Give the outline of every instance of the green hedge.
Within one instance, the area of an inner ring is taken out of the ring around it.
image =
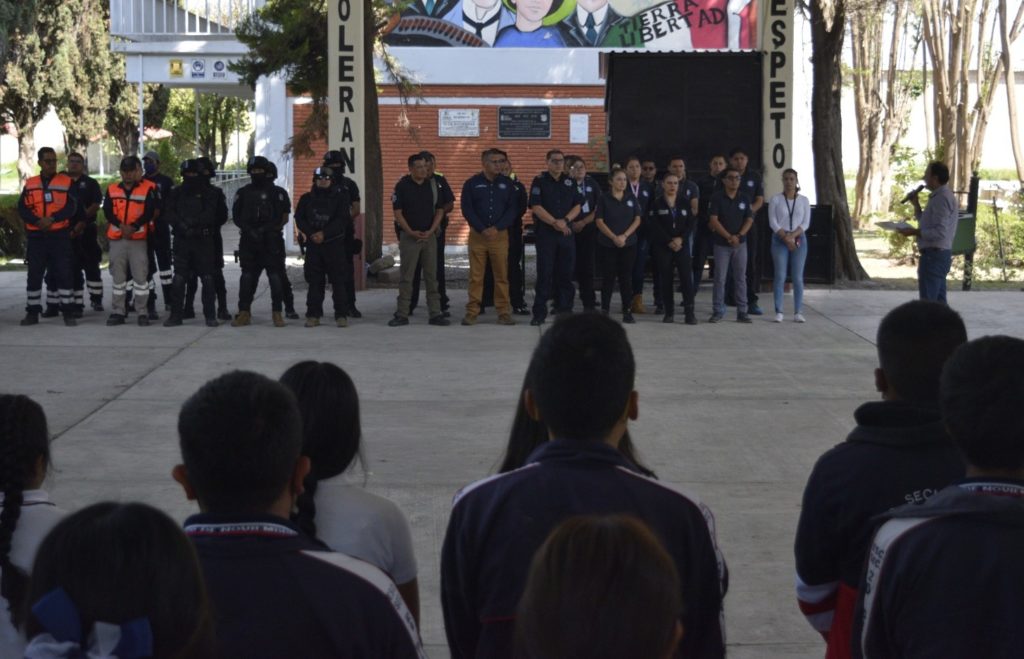
[[[12,259],[23,259],[25,255],[26,239],[24,225],[17,212],[18,194],[0,195],[0,262],[5,262]],[[97,224],[100,245],[106,252],[107,244],[105,233],[107,224],[102,208],[97,214]]]

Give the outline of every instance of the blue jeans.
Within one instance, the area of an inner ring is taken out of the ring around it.
[[[771,253],[774,266],[774,278],[773,282],[774,304],[776,313],[781,313],[783,309],[783,297],[785,280],[788,272],[793,285],[794,301],[794,313],[800,313],[802,309],[802,301],[804,289],[803,275],[808,252],[807,240],[806,236],[799,236],[799,246],[791,252],[787,245],[777,234],[772,234]]]
[[[946,279],[951,267],[952,255],[951,250],[935,248],[922,248],[918,267],[919,289],[919,299],[936,301],[947,304],[947,294]]]

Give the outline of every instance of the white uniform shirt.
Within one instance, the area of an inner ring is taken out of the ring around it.
[[[48,494],[42,490],[26,490],[23,494],[24,500],[12,539],[11,562],[22,570],[30,575],[39,546],[44,538],[66,513],[50,503]],[[23,633],[14,628],[11,622],[6,599],[0,596],[0,657],[22,657],[26,642]]]
[[[402,511],[391,501],[349,482],[343,474],[319,482],[315,496],[317,537],[334,551],[355,557],[374,565],[386,573],[400,586],[411,581],[417,577],[417,566],[413,550],[410,527]]]
[[[801,227],[805,233],[809,229],[811,218],[809,200],[805,196],[797,194],[796,198],[792,201],[786,198],[784,193],[778,193],[769,200],[769,224],[773,233],[776,234],[781,230],[792,232]]]

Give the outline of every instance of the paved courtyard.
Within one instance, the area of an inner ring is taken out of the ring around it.
[[[255,304],[255,326],[207,328],[194,321],[179,328],[104,327],[105,314],[88,313],[77,329],[49,320],[34,328],[18,327],[24,304],[24,272],[0,274],[0,347],[3,357],[2,390],[29,394],[45,406],[53,434],[55,467],[48,486],[57,504],[72,510],[99,500],[139,500],[153,504],[180,520],[194,510],[168,474],[179,458],[175,428],[179,406],[202,382],[229,369],[248,368],[277,377],[291,364],[303,359],[332,360],[347,370],[358,386],[362,402],[367,487],[398,502],[410,518],[420,570],[424,640],[432,657],[447,657],[439,601],[438,564],[451,497],[459,486],[492,473],[502,452],[526,363],[540,332],[524,323],[514,327],[495,326],[493,311],[475,327],[429,327],[421,309],[407,328],[387,328],[396,298],[392,289],[361,292],[358,303],[366,317],[344,330],[328,326],[305,330],[297,320],[280,330],[271,326],[265,283]],[[817,455],[845,437],[859,403],[877,398],[873,390],[874,332],[885,311],[913,297],[912,292],[810,290],[806,297],[808,324],[775,324],[762,317],[752,325],[702,323],[710,313],[710,290],[702,287],[698,297],[699,326],[665,325],[649,314],[627,329],[637,356],[640,417],[630,428],[643,459],[663,480],[697,493],[716,513],[719,541],[732,572],[726,610],[729,653],[732,657],[821,657],[824,645],[799,614],[793,593],[792,543],[804,481]],[[952,293],[950,303],[964,315],[971,338],[993,333],[1022,334],[1024,293]],[[228,266],[229,296],[235,306],[238,271]],[[453,317],[458,320],[466,293],[453,290]]]

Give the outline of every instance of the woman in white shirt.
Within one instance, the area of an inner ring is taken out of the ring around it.
[[[803,276],[808,250],[806,233],[810,225],[810,208],[808,198],[799,194],[798,174],[794,169],[785,169],[782,176],[784,191],[770,198],[769,207],[769,223],[773,233],[771,249],[774,266],[774,288],[775,322],[780,323],[784,320],[783,307],[783,293],[787,272],[791,275],[794,298],[794,321],[800,323],[806,322],[802,313],[803,283]]]
[[[0,395],[0,486],[3,498],[0,511],[0,657],[22,657],[25,649],[23,606],[28,589],[29,574],[40,544],[47,534],[65,514],[51,503],[47,493],[40,488],[45,479],[50,462],[49,439],[46,417],[40,405],[25,395]]]
[[[338,366],[325,362],[306,361],[293,365],[279,380],[295,394],[303,420],[304,455],[310,458],[312,468],[304,483],[305,492],[299,497],[293,521],[303,530],[326,544],[331,550],[349,555],[374,565],[390,576],[415,619],[419,624],[419,600],[416,564],[409,525],[403,513],[392,501],[369,492],[348,480],[345,474],[357,459],[363,464],[358,394],[350,377]]]

